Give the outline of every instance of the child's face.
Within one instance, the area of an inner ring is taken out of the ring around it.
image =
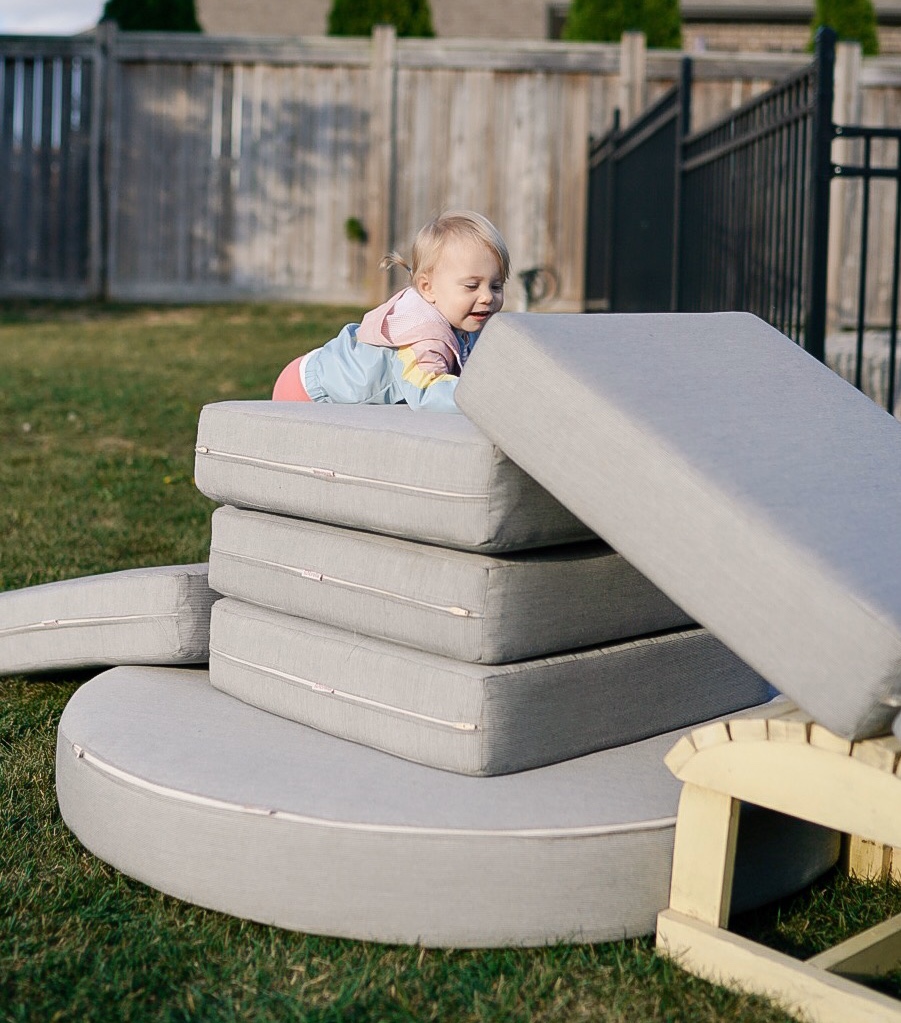
[[[419,275],[416,282],[420,294],[443,314],[453,327],[467,331],[479,331],[491,316],[502,307],[504,299],[504,283],[501,269],[495,256],[489,248],[476,240],[452,238],[447,241],[435,266],[431,271]]]

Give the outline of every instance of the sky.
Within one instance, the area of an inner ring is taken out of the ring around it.
[[[67,35],[78,33],[97,25],[105,0],[0,0],[0,34],[34,34]]]

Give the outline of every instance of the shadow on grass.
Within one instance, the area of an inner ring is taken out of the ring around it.
[[[901,912],[901,884],[892,878],[865,881],[852,878],[837,866],[802,892],[772,904],[737,915],[730,921],[729,930],[794,958],[805,960]],[[901,968],[869,983],[869,987],[901,1000]]]

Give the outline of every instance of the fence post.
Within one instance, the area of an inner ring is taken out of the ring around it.
[[[613,113],[612,136],[613,142],[608,159],[607,179],[605,193],[607,224],[605,243],[605,294],[607,301],[607,312],[615,311],[614,296],[615,279],[613,271],[613,264],[618,240],[616,236],[616,219],[612,212],[616,209],[617,189],[617,172],[615,156],[618,136],[622,129],[621,112],[619,108],[615,108]]]
[[[834,94],[835,32],[827,27],[818,31],[816,39],[816,94],[814,98],[811,138],[811,162],[810,173],[811,189],[808,286],[804,338],[806,351],[821,361],[825,361],[826,309],[828,270],[829,207],[832,172],[831,151],[833,135],[832,111]]]
[[[367,199],[368,266],[366,275],[367,291],[373,304],[378,304],[390,295],[391,275],[379,271],[377,264],[381,257],[393,248],[396,198],[395,191],[396,86],[396,31],[393,25],[380,25],[373,28],[370,101],[371,101]]]
[[[105,300],[112,297],[112,285],[116,272],[116,258],[115,232],[118,213],[118,185],[117,164],[120,157],[121,140],[117,113],[117,48],[118,26],[114,20],[104,20],[97,27],[97,37],[100,75],[96,81],[95,107],[98,111],[96,143],[99,149],[97,176],[101,190],[97,208],[98,257],[100,268],[100,296]]]
[[[839,326],[842,316],[843,297],[842,290],[844,254],[848,216],[849,189],[847,183],[840,176],[832,182],[830,194],[832,214],[830,218],[826,328],[828,332]],[[859,42],[837,42],[835,63],[834,120],[836,125],[860,124],[862,100],[860,77],[862,62],[862,48]],[[839,139],[834,142],[834,162],[838,164],[852,164],[853,141]]]
[[[627,31],[621,36],[620,53],[619,108],[621,112],[623,127],[627,126],[646,106],[647,86],[646,35],[637,31]]]
[[[88,241],[89,286],[92,297],[108,299],[108,273],[109,173],[109,130],[112,63],[117,27],[115,21],[101,21],[96,30],[94,46],[89,171],[89,237]]]
[[[682,226],[683,141],[690,133],[691,119],[692,61],[690,57],[683,57],[681,63],[679,105],[679,110],[674,151],[673,172],[675,176],[673,211],[673,243],[672,286],[670,307],[672,311],[680,311],[679,281]]]

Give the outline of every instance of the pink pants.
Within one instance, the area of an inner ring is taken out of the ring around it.
[[[272,395],[272,400],[279,401],[312,401],[304,387],[300,375],[300,364],[303,357],[298,357],[291,362],[282,370],[275,383]]]

